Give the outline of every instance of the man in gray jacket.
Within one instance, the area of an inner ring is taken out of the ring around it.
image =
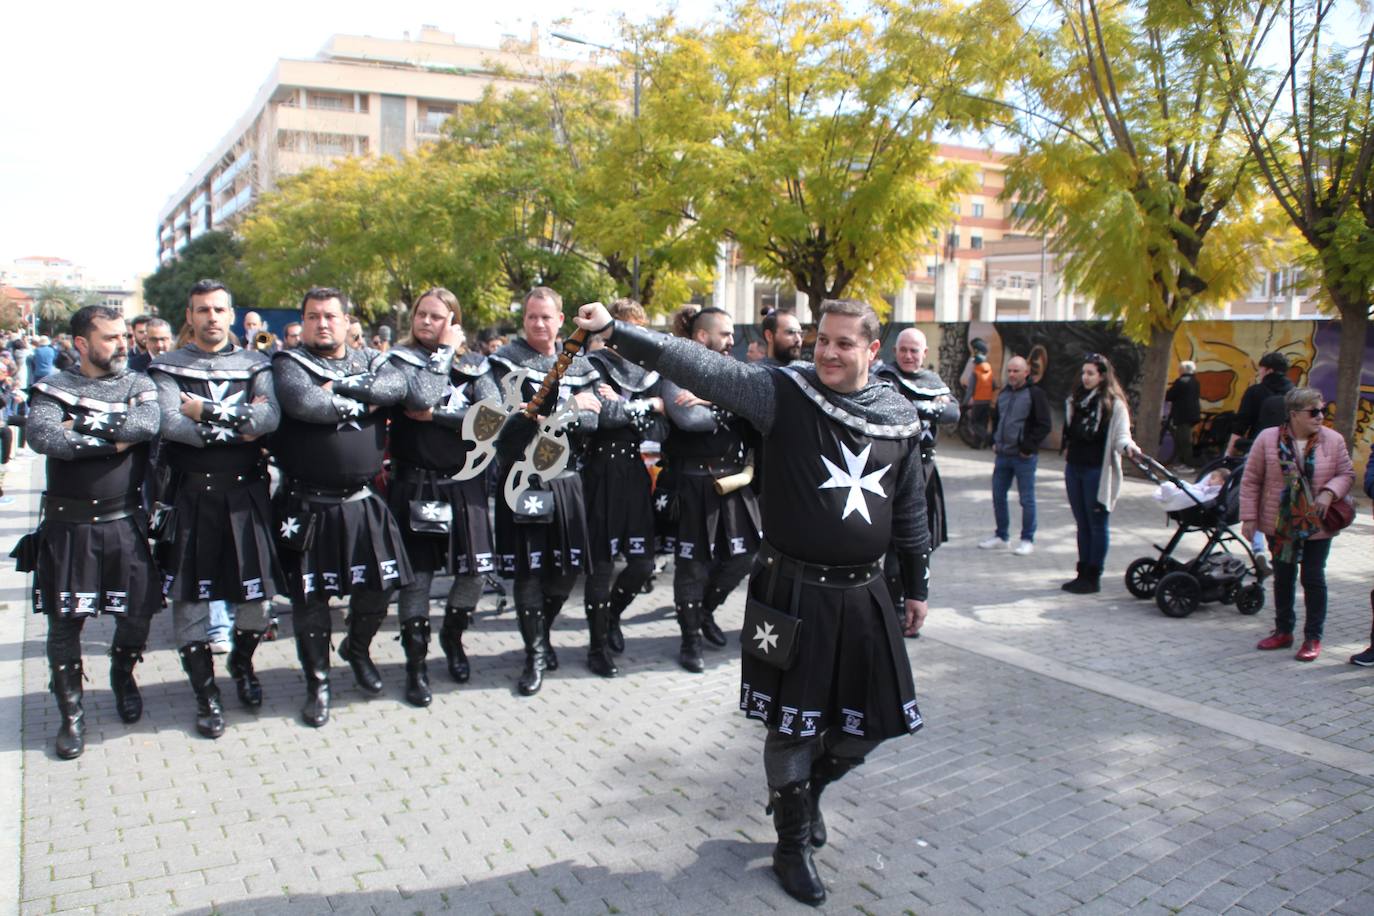
[[[993,412],[995,460],[992,481],[992,491],[996,528],[995,535],[977,544],[982,549],[1001,549],[1008,546],[1010,522],[1008,496],[1012,480],[1016,481],[1022,513],[1020,544],[1012,552],[1019,557],[1032,554],[1036,523],[1035,480],[1040,442],[1051,432],[1052,424],[1048,399],[1041,389],[1029,381],[1029,365],[1023,357],[1015,356],[1007,364],[1007,383],[998,394]]]

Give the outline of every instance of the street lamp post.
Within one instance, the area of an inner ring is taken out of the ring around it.
[[[640,106],[642,71],[640,55],[636,47],[633,58],[634,67],[633,86],[633,103],[632,116],[637,128],[640,115]],[[615,54],[623,53],[624,49],[620,49],[561,32],[553,31],[549,33],[553,38],[602,50]],[[640,298],[640,257],[637,244],[632,263],[632,298],[637,302]]]

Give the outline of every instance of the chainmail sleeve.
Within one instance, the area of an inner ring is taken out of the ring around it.
[[[86,438],[63,427],[65,411],[59,402],[36,391],[30,402],[30,410],[25,428],[26,440],[37,453],[61,460],[71,460],[75,457],[77,444]]]
[[[248,422],[242,427],[241,432],[256,437],[260,437],[274,432],[280,424],[281,415],[272,372],[265,368],[253,376],[250,386],[250,402],[255,402],[259,398],[265,398],[261,403],[250,403],[251,416]]]
[[[158,404],[161,416],[161,435],[164,440],[199,448],[205,446],[206,440],[201,431],[201,424],[181,413],[181,390],[175,378],[153,366],[149,372],[158,392]]]
[[[925,496],[925,483],[919,448],[912,446],[904,459],[894,497],[892,531],[893,549],[900,563],[904,595],[910,599],[926,600],[928,596],[928,559],[931,545]]]
[[[148,376],[141,374],[133,374],[127,397],[128,408],[124,422],[111,434],[110,439],[117,442],[138,443],[149,441],[158,435],[160,428],[160,411],[156,386]]]
[[[279,353],[273,360],[272,377],[281,411],[294,419],[309,423],[331,424],[360,414],[362,405],[353,399],[334,395],[327,391],[294,359]]]
[[[615,321],[610,342],[624,356],[639,365],[657,369],[661,375],[683,388],[748,420],[760,433],[767,434],[774,424],[777,398],[775,376],[769,369],[745,363],[711,351],[698,344]]]
[[[333,388],[336,394],[371,405],[383,407],[399,404],[407,397],[408,378],[395,364],[393,360],[387,359],[381,354],[367,349],[368,371],[335,381]]]
[[[708,433],[714,431],[716,427],[715,415],[708,405],[693,405],[687,406],[676,404],[677,397],[684,389],[672,381],[665,378],[661,382],[661,394],[667,419],[677,428],[690,433]]]
[[[444,346],[437,349],[429,358],[425,366],[416,366],[394,357],[389,363],[406,379],[405,395],[402,403],[405,409],[420,411],[436,407],[444,396],[453,362],[454,348]]]

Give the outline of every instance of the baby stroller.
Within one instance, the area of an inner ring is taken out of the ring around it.
[[[1239,521],[1239,491],[1245,458],[1222,457],[1211,462],[1199,471],[1196,483],[1205,480],[1214,470],[1223,469],[1231,472],[1218,493],[1206,500],[1200,498],[1182,481],[1152,457],[1143,456],[1133,462],[1154,483],[1171,482],[1188,496],[1192,504],[1166,513],[1179,526],[1167,545],[1158,548],[1160,556],[1138,558],[1126,568],[1125,585],[1135,598],[1154,598],[1159,609],[1167,616],[1181,618],[1191,615],[1203,601],[1233,604],[1241,614],[1254,615],[1265,605],[1262,571],[1248,541],[1229,527]],[[1183,561],[1173,556],[1185,535],[1198,531],[1206,536],[1206,544],[1193,560]]]

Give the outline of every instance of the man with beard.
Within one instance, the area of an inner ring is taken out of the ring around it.
[[[263,694],[251,660],[268,624],[270,598],[286,592],[286,580],[275,552],[265,461],[258,439],[277,429],[280,417],[267,356],[233,344],[229,336],[235,313],[228,290],[218,280],[200,280],[191,288],[185,317],[192,339],[184,346],[156,358],[148,370],[158,389],[162,417],[160,461],[169,470],[162,503],[171,507],[165,531],[158,532],[159,559],[172,612],[176,643],[197,702],[196,729],[207,738],[221,737],[226,726],[207,633],[213,601],[234,603],[236,624],[227,665],[241,703],[250,710],[260,709]],[[153,329],[150,321],[148,341],[152,350]]]
[[[349,307],[345,294],[334,288],[312,288],[302,300],[302,346],[272,355],[273,377],[283,417],[271,445],[284,477],[276,500],[277,538],[290,582],[297,650],[308,686],[302,717],[307,725],[320,728],[329,720],[330,597],[349,596],[348,633],[337,649],[365,693],[376,695],[384,688],[368,650],[382,623],[393,591],[412,580],[398,527],[385,502],[369,485],[383,467],[387,415],[380,409],[400,403],[406,392],[405,378],[381,353],[348,347]]]
[[[814,366],[770,368],[746,365],[612,319],[603,306],[594,303],[579,310],[578,324],[590,331],[611,331],[610,341],[625,357],[738,412],[758,429],[772,474],[762,495],[764,542],[750,582],[741,677],[741,710],[767,724],[764,764],[777,837],[772,864],[785,891],[802,902],[817,906],[826,896],[810,850],[828,839],[818,805],[823,788],[857,766],[883,740],[917,731],[922,725],[909,666],[882,573],[882,556],[891,548],[901,559],[908,633],[918,631],[926,614],[928,527],[925,519],[916,411],[886,384],[869,382],[869,366],[879,349],[877,318],[870,307],[860,302],[828,300],[821,304]]]
[[[665,378],[660,389],[670,425],[664,448],[667,478],[661,474],[655,509],[675,513],[669,537],[674,554],[674,600],[681,633],[679,661],[684,670],[695,673],[705,671],[701,640],[722,648],[728,641],[712,615],[745,576],[760,541],[758,500],[753,490],[744,485],[725,493],[715,486],[718,479],[735,477],[745,470],[749,442],[756,436],[747,423],[727,409],[704,400]],[[705,349],[725,356],[733,345],[733,320],[723,309],[679,310],[674,319],[674,333]]]
[[[83,671],[80,637],[86,619],[104,613],[117,618],[111,651],[110,681],[118,714],[125,723],[137,722],[144,706],[132,672],[145,646],[152,615],[161,608],[140,495],[147,464],[147,444],[158,432],[159,421],[156,390],[147,376],[127,371],[127,330],[120,311],[106,306],[86,306],[72,315],[71,330],[81,359],[79,366],[49,376],[34,385],[27,430],[31,447],[48,458],[40,529],[33,535],[34,611],[48,614],[47,654],[52,673],[51,685],[62,719],[55,750],[60,759],[76,758],[84,750]]]
[[[588,666],[593,673],[606,678],[619,674],[610,653],[622,653],[625,646],[620,617],[654,572],[654,517],[651,499],[653,485],[641,453],[642,440],[661,441],[666,431],[663,400],[658,395],[658,376],[624,360],[597,337],[587,358],[601,378],[596,391],[602,403],[597,430],[586,451],[583,478],[595,569],[586,579],[585,594],[589,634]],[[612,304],[610,311],[617,319],[640,325],[648,323],[643,307],[632,299],[622,299]],[[616,555],[623,556],[627,563],[611,587]]]
[[[414,706],[427,707],[432,699],[426,662],[430,633],[429,609],[431,584],[436,573],[453,575],[439,637],[451,677],[460,684],[469,681],[470,666],[461,640],[481,595],[485,574],[494,572],[493,542],[484,474],[464,481],[453,480],[470,446],[463,438],[462,425],[469,405],[497,393],[485,358],[473,364],[456,358],[465,345],[458,299],[447,289],[437,288],[422,293],[411,310],[411,336],[387,352],[391,361],[406,379],[406,399],[393,410],[390,444],[392,463],[388,502],[400,526],[415,578],[400,590],[398,606],[407,675],[406,698]]]
[[[572,462],[555,478],[540,483],[553,493],[553,515],[549,520],[519,522],[502,494],[496,495],[496,535],[503,573],[514,577],[514,602],[527,658],[517,686],[521,695],[532,696],[540,690],[544,670],[556,670],[559,662],[550,642],[552,624],[570,594],[579,573],[593,570],[582,481]],[[525,368],[531,371],[522,388],[522,400],[527,403],[538,389],[545,374],[554,366],[558,352],[557,335],[564,321],[562,297],[549,287],[535,287],[525,298],[523,313],[524,337],[513,340],[489,357],[498,383],[509,373]],[[577,450],[580,439],[596,430],[601,405],[593,389],[597,374],[584,357],[573,359],[558,387],[555,414],[571,406],[575,411],[568,437],[569,446]],[[502,480],[510,469],[502,469]]]
[[[791,311],[780,309],[773,309],[762,319],[761,330],[767,350],[763,365],[782,366],[801,360],[803,335],[801,323]]]

